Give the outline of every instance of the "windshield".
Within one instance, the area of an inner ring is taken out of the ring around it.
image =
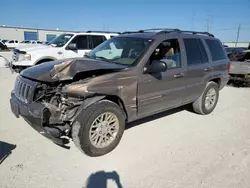
[[[50,42],[49,41],[48,45],[52,45],[56,47],[63,47],[70,39],[73,35],[74,34],[64,34],[60,35],[54,39]]]
[[[128,37],[114,37],[102,43],[98,46],[88,53],[87,57],[93,59],[99,59],[110,62],[122,64],[127,65],[134,65],[139,58],[143,53],[148,48],[152,41],[151,39],[136,38]]]

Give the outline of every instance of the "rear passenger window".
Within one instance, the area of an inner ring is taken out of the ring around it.
[[[207,61],[208,63],[208,58],[203,42],[200,40],[202,39],[197,39],[199,45],[202,58],[202,62],[206,63]]]
[[[96,36],[92,35],[92,44],[93,46],[92,47],[94,48],[106,40],[105,36]]]
[[[197,39],[189,38],[191,39],[184,39],[184,43],[186,51],[187,57],[187,63],[190,67],[190,65],[194,65],[203,63],[202,53],[201,50],[200,45]]]
[[[219,41],[217,40],[205,39],[207,40],[205,40],[208,46],[211,53],[212,59],[214,61],[222,60],[227,58],[226,55],[223,50],[221,45]]]

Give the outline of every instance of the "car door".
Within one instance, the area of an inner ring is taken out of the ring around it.
[[[170,43],[170,48],[163,58],[162,57],[158,57],[161,50],[160,47],[162,43],[157,47],[149,59],[147,65],[151,62],[156,59],[167,63],[168,67],[165,72],[150,74],[142,74],[138,79],[138,116],[141,117],[152,114],[174,107],[181,105],[185,96],[186,78],[185,61],[183,61],[183,57],[182,50],[183,46],[178,38],[174,38],[163,41],[164,42]],[[157,55],[154,54],[158,51]],[[148,65],[144,66],[147,67]]]
[[[76,35],[66,47],[65,48],[63,53],[64,57],[64,58],[79,57],[83,57],[85,54],[86,53],[90,51],[91,49],[89,41],[89,36],[87,35]],[[76,50],[72,50],[68,48],[68,45],[70,44],[72,43],[76,44]]]
[[[199,38],[189,37],[185,37],[184,36],[183,41],[185,48],[185,53],[187,61],[186,84],[187,84],[186,89],[186,95],[184,103],[185,102],[192,102],[198,98],[202,93],[206,85],[206,81],[211,77],[212,77],[213,72],[212,67],[209,61],[209,60],[203,40]]]

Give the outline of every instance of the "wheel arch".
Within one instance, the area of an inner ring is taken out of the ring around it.
[[[78,110],[78,112],[73,120],[74,121],[76,120],[79,115],[81,115],[86,108],[95,103],[102,100],[107,100],[113,102],[119,106],[120,106],[121,109],[124,114],[124,116],[126,120],[126,122],[128,117],[127,112],[125,106],[122,100],[119,96],[115,95],[98,95],[100,96],[95,96],[87,98],[86,98],[80,106]]]
[[[220,88],[221,84],[221,78],[214,78],[210,80],[209,81],[209,82],[213,81],[214,82],[217,84],[218,84],[218,88]]]
[[[34,65],[37,65],[43,62],[52,61],[57,60],[57,59],[51,56],[46,56],[44,57],[43,57],[37,60],[36,61]]]

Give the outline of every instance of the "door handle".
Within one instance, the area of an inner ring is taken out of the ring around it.
[[[205,68],[204,70],[205,72],[209,72],[213,70],[210,68]]]
[[[60,51],[58,52],[56,53],[60,55],[63,53]]]
[[[179,78],[184,77],[184,73],[178,73],[180,74],[176,74],[175,73],[174,78]]]

